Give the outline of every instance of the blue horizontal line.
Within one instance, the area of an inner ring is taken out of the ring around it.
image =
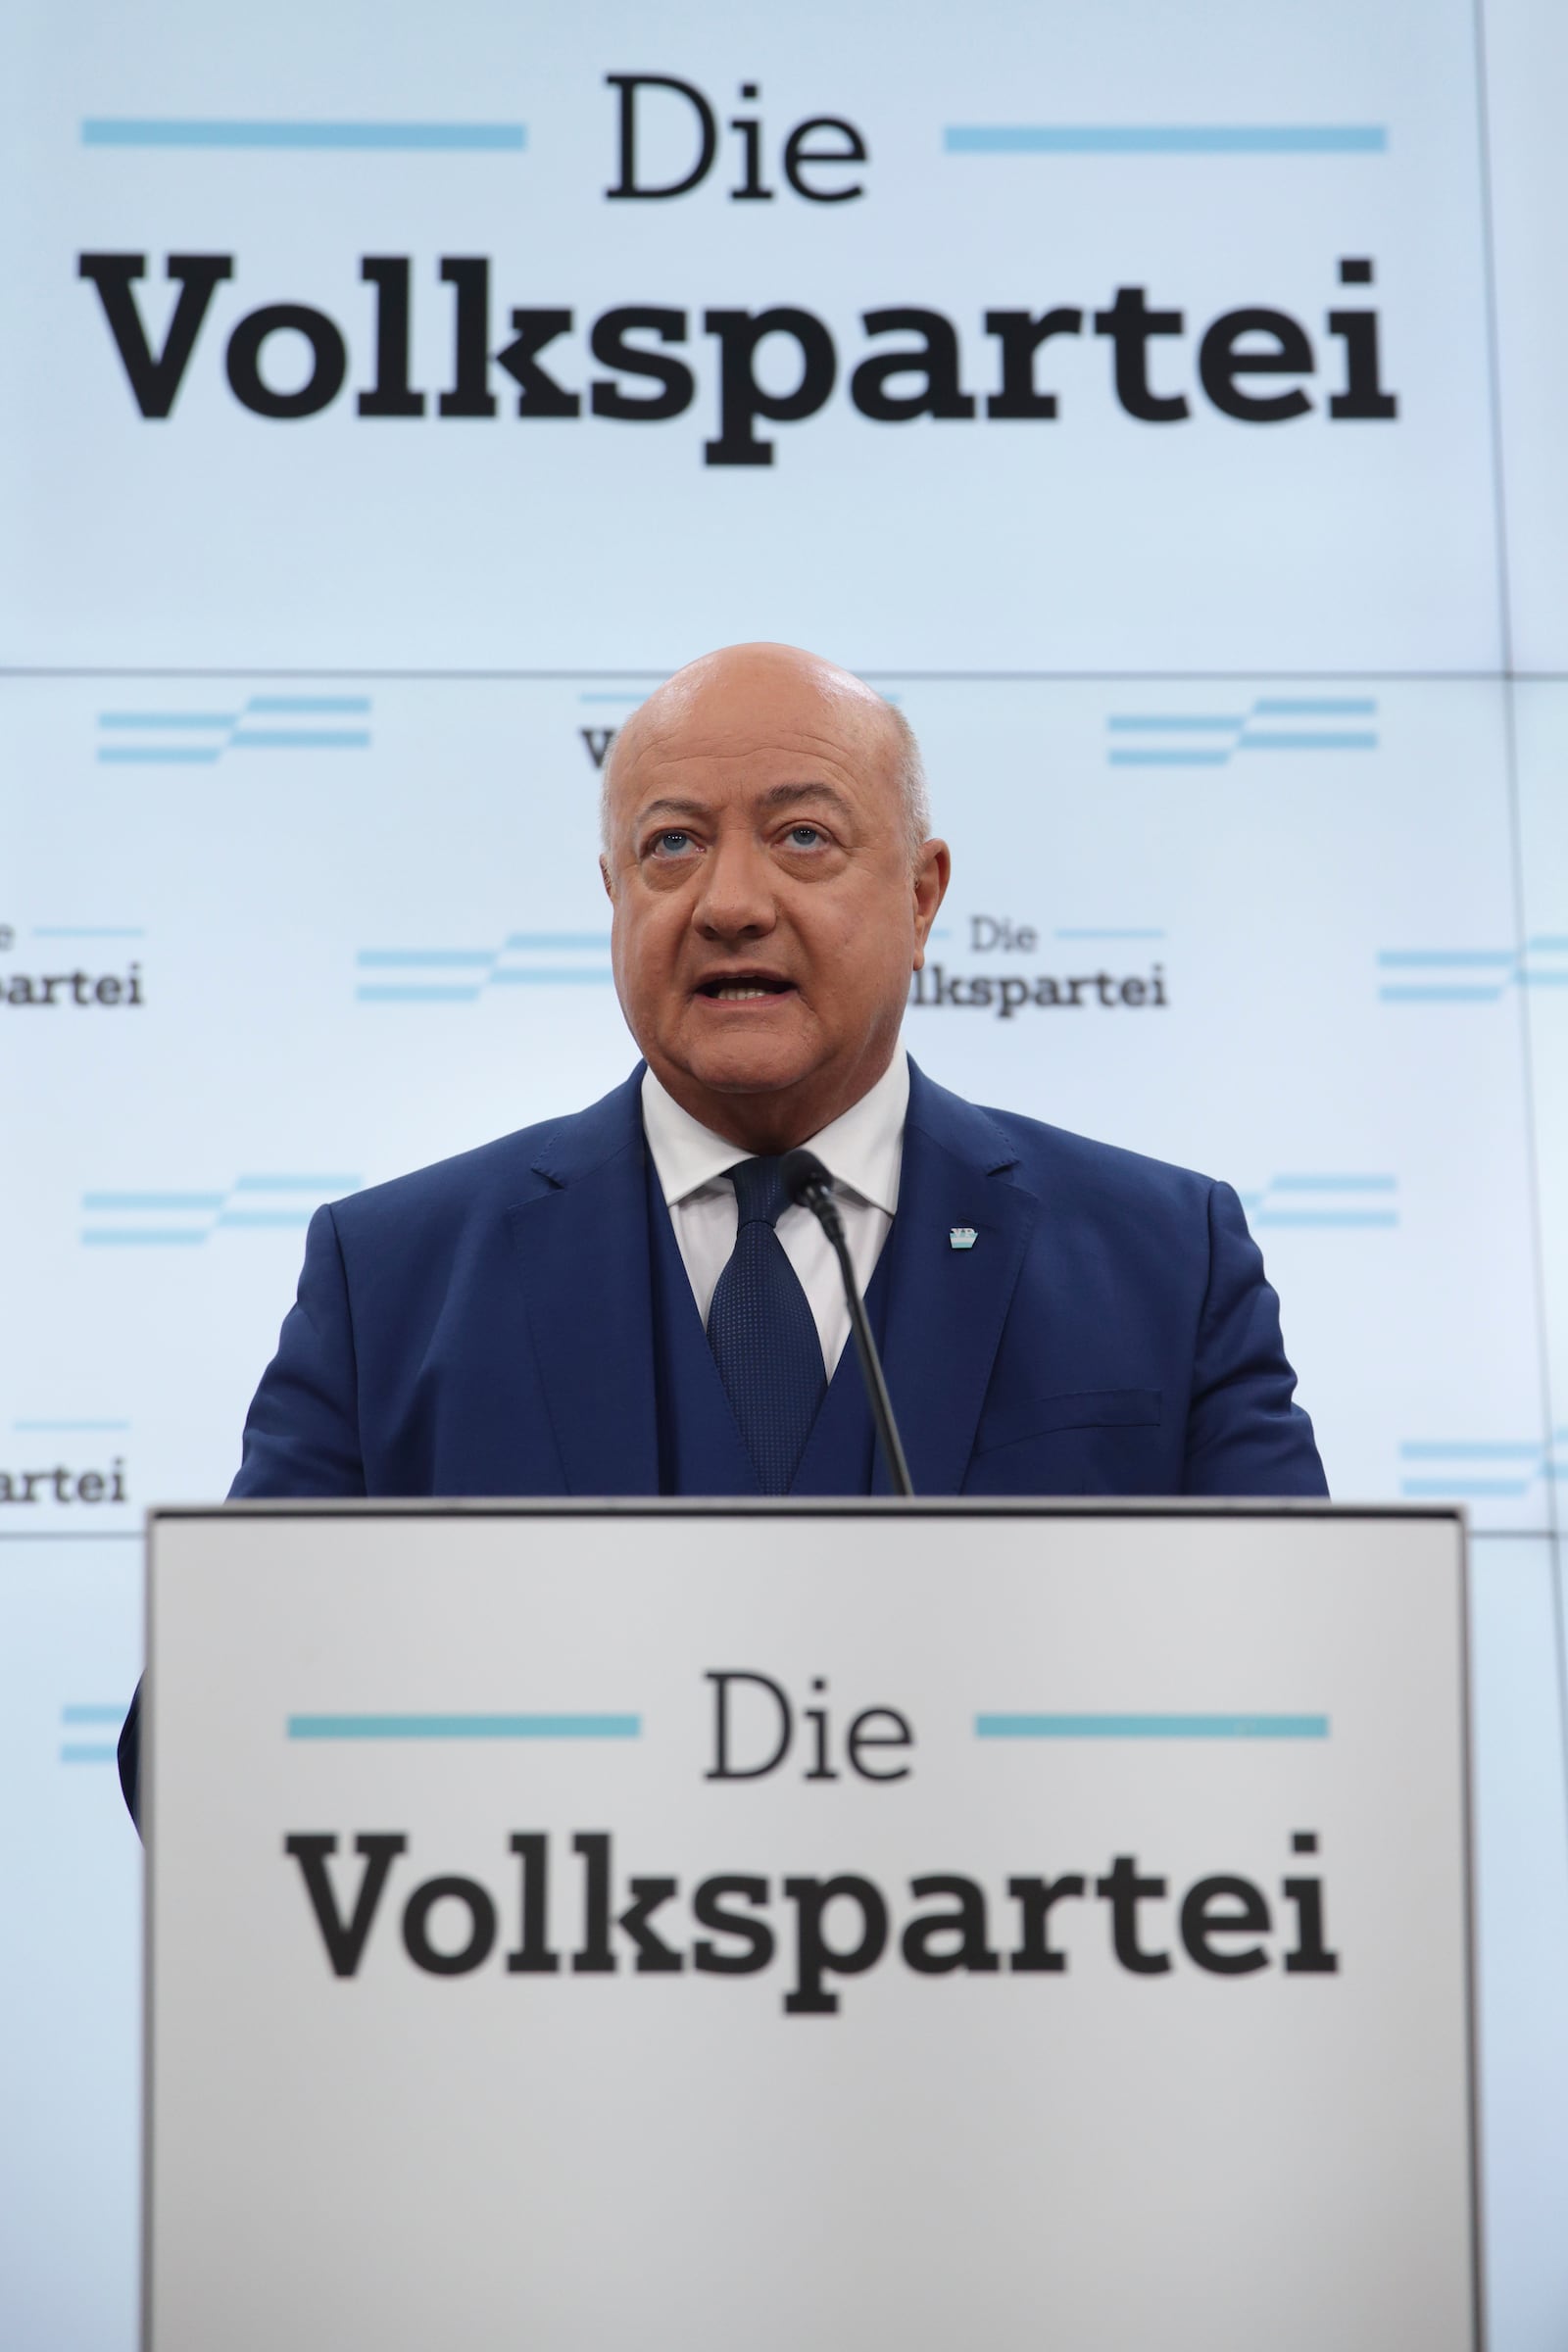
[[[1239,749],[1263,749],[1292,751],[1334,750],[1369,750],[1378,748],[1378,737],[1374,732],[1357,730],[1316,731],[1258,730],[1249,728],[1244,730],[1239,740]]]
[[[1283,1174],[1272,1178],[1270,1189],[1285,1191],[1367,1191],[1392,1192],[1397,1189],[1397,1178],[1388,1175]]]
[[[1380,951],[1376,959],[1382,968],[1445,967],[1449,968],[1480,967],[1511,967],[1517,959],[1513,951],[1446,950],[1442,951]]]
[[[1527,950],[1531,952],[1568,953],[1568,936],[1546,935],[1533,935],[1526,942]]]
[[[637,705],[647,698],[647,690],[639,692],[586,691],[578,694],[578,702],[590,704]]]
[[[137,746],[100,746],[97,751],[98,761],[105,763],[158,763],[174,764],[215,763],[219,757],[219,748],[141,747]]]
[[[324,1195],[335,1192],[351,1192],[359,1189],[362,1181],[358,1176],[335,1173],[323,1174],[244,1174],[238,1177],[232,1189],[236,1192],[299,1192]]]
[[[1229,751],[1133,751],[1111,750],[1107,756],[1109,764],[1126,765],[1216,766],[1226,764],[1230,757]]]
[[[995,154],[1334,154],[1386,152],[1387,132],[1383,126],[1352,124],[1321,125],[1271,124],[1251,125],[957,125],[944,129],[944,148],[947,153]]]
[[[32,936],[36,938],[142,938],[146,936],[144,927],[113,926],[32,926]]]
[[[582,983],[600,984],[610,982],[613,974],[609,966],[596,967],[497,967],[488,976],[490,984],[514,985],[529,984],[552,985]]]
[[[123,1701],[117,1703],[74,1703],[61,1706],[61,1720],[64,1725],[79,1726],[109,1724],[120,1724],[126,1710]]]
[[[1568,971],[1545,971],[1525,969],[1517,972],[1516,977],[1521,985],[1534,986],[1568,986]]]
[[[420,950],[364,950],[357,953],[356,961],[361,968],[458,967],[484,967],[494,962],[497,951]]]
[[[1382,1000],[1391,1002],[1474,1003],[1498,1001],[1502,993],[1501,988],[1456,985],[1387,985],[1380,988],[1379,995]]]
[[[370,698],[364,696],[260,696],[250,698],[246,705],[246,712],[281,715],[368,713],[372,707]]]
[[[376,1714],[290,1715],[287,1720],[288,1739],[335,1740],[364,1740],[633,1739],[641,1736],[641,1717],[634,1714]]]
[[[29,1419],[13,1421],[12,1430],[21,1433],[43,1433],[124,1432],[132,1426],[128,1420],[79,1419]]]
[[[522,123],[396,122],[262,120],[170,120],[88,118],[80,123],[83,146],[301,150],[520,152],[526,148],[526,129]]]
[[[1243,715],[1224,716],[1180,714],[1170,715],[1118,714],[1106,717],[1107,730],[1119,732],[1194,732],[1236,731],[1246,723]]]
[[[522,932],[510,935],[505,944],[508,949],[551,951],[583,950],[609,950],[612,936],[607,932]]]
[[[433,1002],[470,1002],[475,1000],[480,992],[478,986],[442,985],[437,983],[416,984],[386,984],[367,983],[357,987],[356,996],[360,1001],[393,1003]]]
[[[1444,1497],[1461,1499],[1517,1498],[1528,1494],[1531,1482],[1527,1480],[1441,1479],[1406,1479],[1401,1482],[1401,1494],[1408,1498]]]
[[[289,749],[367,748],[372,739],[367,730],[256,729],[240,727],[231,735],[229,748]]]
[[[237,722],[237,713],[157,712],[103,712],[98,719],[99,727],[156,730],[185,729],[210,730],[229,727]]]
[[[1408,1460],[1434,1460],[1441,1459],[1538,1460],[1544,1450],[1537,1442],[1442,1442],[1412,1441],[1400,1445],[1400,1456]]]
[[[165,1246],[202,1244],[208,1237],[208,1229],[140,1228],[136,1229],[83,1229],[81,1239],[84,1244],[102,1246],[146,1245]]]
[[[1376,701],[1370,698],[1262,698],[1253,703],[1252,711],[1253,716],[1333,716],[1375,715],[1378,708]]]
[[[307,1209],[277,1210],[225,1210],[218,1216],[217,1223],[220,1227],[252,1229],[272,1228],[302,1228],[309,1225],[312,1212]]]
[[[1330,1227],[1392,1228],[1399,1221],[1396,1210],[1353,1210],[1349,1209],[1298,1210],[1265,1210],[1257,1211],[1252,1221],[1259,1226],[1288,1227]]]
[[[102,1764],[116,1761],[117,1749],[114,1743],[66,1742],[60,1749],[60,1761],[66,1764]]]
[[[1205,1714],[978,1714],[975,1719],[975,1736],[983,1739],[1326,1739],[1329,1735],[1329,1717],[1320,1715]]]
[[[80,1197],[83,1210],[176,1210],[217,1209],[223,1205],[227,1194],[170,1192],[92,1192]]]
[[[1157,940],[1166,937],[1164,930],[1152,928],[1070,928],[1058,927],[1054,935],[1060,940]]]

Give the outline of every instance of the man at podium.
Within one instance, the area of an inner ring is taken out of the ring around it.
[[[317,1211],[295,1301],[251,1407],[233,1497],[869,1494],[888,1491],[836,1261],[816,1218],[785,1195],[780,1156],[808,1143],[830,1176],[917,1494],[1322,1496],[1326,1480],[1281,1338],[1277,1298],[1229,1186],[1001,1110],[979,1108],[924,1077],[899,1042],[903,1011],[950,876],[950,850],[931,834],[920,754],[906,722],[872,690],[830,662],[783,646],[750,644],[699,659],[654,693],[620,730],[604,771],[603,860],[617,996],[644,1060],[603,1101]],[[134,1809],[135,1704],[122,1741],[122,1772]]]

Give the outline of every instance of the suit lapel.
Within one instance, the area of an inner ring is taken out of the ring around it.
[[[551,1189],[507,1211],[542,1387],[569,1493],[579,1494],[656,1494],[659,1491],[658,1438],[639,1069],[593,1108],[556,1128],[536,1156],[535,1169]]]
[[[888,1385],[917,1494],[956,1494],[961,1489],[998,1347],[1040,1201],[1009,1174],[1019,1155],[1007,1135],[990,1116],[925,1079],[912,1062],[897,1213],[888,1245],[890,1286],[884,1353]],[[963,1226],[976,1229],[973,1248],[954,1249],[949,1233]],[[890,1487],[879,1449],[872,1492],[887,1493]]]

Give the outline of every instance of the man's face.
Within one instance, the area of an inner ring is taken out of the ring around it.
[[[946,847],[931,843],[913,871],[886,717],[874,699],[833,690],[831,673],[798,656],[721,656],[693,690],[677,686],[637,714],[614,769],[606,881],[613,903],[612,963],[623,1013],[650,1066],[677,1101],[704,1124],[754,1150],[783,1150],[816,1132],[858,1099],[886,1068],[949,872]]]

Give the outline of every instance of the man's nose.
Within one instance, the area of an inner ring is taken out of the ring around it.
[[[707,938],[729,940],[758,936],[771,929],[776,919],[772,867],[760,844],[742,836],[715,841],[704,862],[702,885],[693,912],[693,923]]]

